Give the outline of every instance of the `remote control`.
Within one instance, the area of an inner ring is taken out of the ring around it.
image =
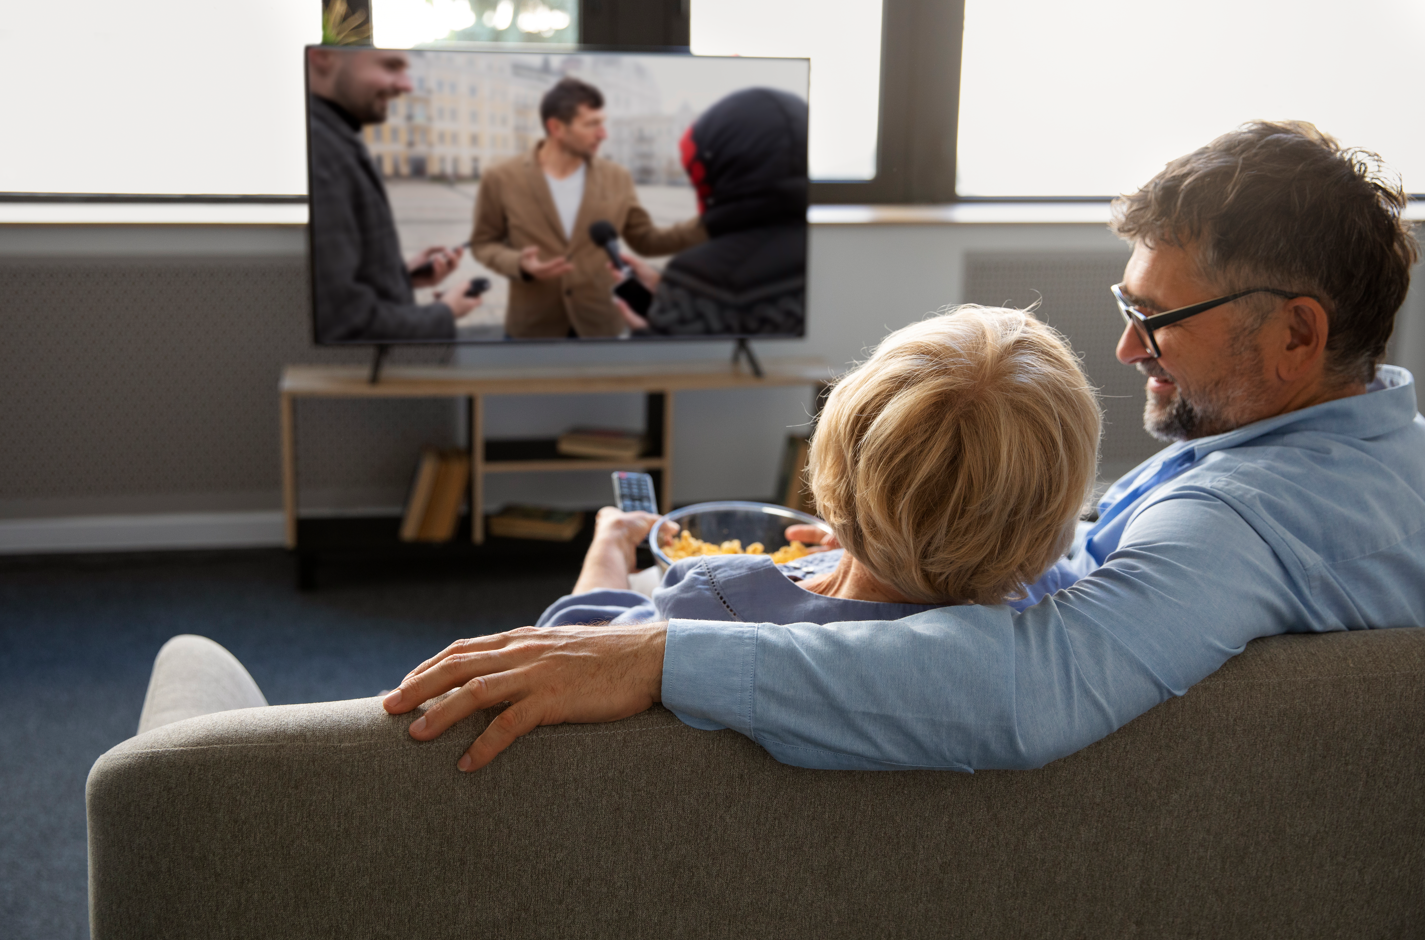
[[[641,511],[658,514],[652,479],[649,474],[640,472],[615,471],[612,475],[616,507],[624,511]]]

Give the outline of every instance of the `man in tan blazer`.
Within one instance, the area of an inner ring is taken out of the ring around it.
[[[603,97],[596,87],[567,76],[546,93],[540,107],[547,136],[528,153],[500,162],[482,176],[477,197],[471,252],[482,265],[511,279],[505,330],[512,338],[613,337],[627,328],[611,298],[612,279],[607,268],[608,255],[591,240],[589,226],[600,219],[611,223],[627,246],[642,256],[670,255],[705,241],[707,235],[697,217],[664,230],[655,226],[646,210],[639,204],[631,177],[625,169],[595,155],[607,133],[604,127]]]

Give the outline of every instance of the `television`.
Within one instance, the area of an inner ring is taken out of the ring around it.
[[[306,48],[313,334],[318,344],[637,342],[798,337],[805,336],[808,60],[694,56],[686,53],[538,52],[455,47],[400,50],[311,47]]]

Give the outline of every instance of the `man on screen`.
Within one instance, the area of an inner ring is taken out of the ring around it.
[[[482,265],[511,279],[505,332],[513,338],[616,337],[628,329],[611,296],[606,266],[608,256],[591,238],[588,227],[596,221],[608,221],[631,250],[646,256],[669,255],[700,243],[708,236],[696,217],[667,229],[657,228],[639,201],[629,172],[596,154],[605,137],[603,96],[596,87],[567,76],[545,94],[539,108],[546,135],[530,152],[495,165],[483,175],[477,196],[472,252]]]
[[[1250,123],[1171,163],[1139,191],[1115,202],[1113,228],[1134,248],[1121,283],[1104,290],[1104,314],[1124,319],[1116,355],[1146,377],[1145,426],[1170,446],[1111,486],[1068,554],[1030,585],[1016,604],[947,606],[898,620],[817,625],[680,620],[631,626],[527,628],[458,642],[415,668],[385,702],[388,712],[406,713],[452,689],[409,727],[412,737],[428,741],[477,709],[508,702],[457,764],[473,771],[539,724],[616,720],[660,702],[693,727],[736,729],[791,765],[847,769],[1035,768],[1086,746],[1211,674],[1256,637],[1425,624],[1425,419],[1418,413],[1413,379],[1406,370],[1381,364],[1420,249],[1406,220],[1404,190],[1371,153],[1343,148],[1308,123]]]
[[[479,298],[466,296],[468,281],[438,295],[436,303],[415,304],[413,288],[437,286],[456,268],[462,249],[428,248],[408,261],[403,259],[391,209],[382,180],[360,136],[361,126],[385,122],[390,100],[411,90],[408,56],[398,51],[369,49],[345,50],[322,48],[307,52],[311,123],[309,139],[311,167],[310,220],[317,337],[320,342],[455,339],[455,321],[479,305]]]

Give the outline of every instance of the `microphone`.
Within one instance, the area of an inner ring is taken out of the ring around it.
[[[632,275],[631,268],[625,263],[620,254],[617,232],[611,223],[605,220],[599,220],[591,224],[589,230],[590,236],[595,243],[606,251],[617,270],[626,276]]]

